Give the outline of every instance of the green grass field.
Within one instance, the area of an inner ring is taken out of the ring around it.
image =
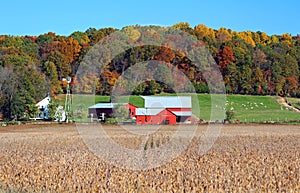
[[[289,120],[293,121],[296,120],[300,120],[300,114],[289,110],[289,109],[279,105],[273,97],[269,96],[252,96],[232,95],[228,95],[227,98],[230,108],[233,107],[236,115],[235,118],[243,122],[253,122],[276,121],[285,121]]]
[[[211,95],[207,94],[199,94],[197,95],[192,95],[193,113],[201,119],[206,120],[210,120],[211,114],[211,110],[213,109],[217,111],[225,108],[229,110],[231,109],[234,111],[235,115],[233,119],[242,122],[260,122],[273,121],[277,122],[288,121],[300,121],[300,114],[292,111],[284,107],[279,105],[276,101],[274,97],[270,96],[258,96],[236,95],[227,95],[225,100],[226,102],[225,106],[211,105]],[[102,102],[110,102],[110,96],[77,95],[73,95],[73,107],[71,108],[76,108],[76,106],[81,105],[85,109],[94,104]],[[132,96],[128,97],[121,97],[117,100],[113,100],[113,102],[128,102],[138,107],[143,107],[143,99],[139,96]],[[288,102],[295,104],[300,100],[298,99],[289,98]],[[64,96],[59,96],[62,105],[64,100]],[[199,106],[200,114],[196,107]]]

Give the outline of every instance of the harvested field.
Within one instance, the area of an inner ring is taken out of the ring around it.
[[[13,126],[0,128],[0,192],[23,192],[300,192],[300,125],[224,125],[221,133],[210,150],[203,155],[197,153],[197,148],[201,142],[199,138],[194,138],[186,151],[182,152],[178,157],[166,164],[149,170],[132,170],[120,168],[105,162],[89,151],[78,132],[75,125],[56,125],[29,125]],[[104,128],[112,139],[119,144],[128,148],[149,151],[167,144],[175,130],[177,126],[164,126],[154,134],[149,135],[148,138],[138,137],[125,131],[118,126],[106,126]],[[198,127],[198,135],[203,134],[206,129],[205,124]],[[151,130],[151,126],[143,127],[131,126],[135,129],[147,129]],[[183,136],[178,142],[185,140]],[[191,126],[185,125],[186,129]]]

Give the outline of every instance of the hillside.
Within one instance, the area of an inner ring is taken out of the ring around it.
[[[182,30],[196,37],[200,44],[207,48],[218,65],[226,87],[226,93],[231,94],[264,95],[300,96],[299,86],[300,43],[300,36],[292,36],[288,33],[269,36],[263,32],[237,32],[226,28],[212,29],[202,24],[192,27],[187,23],[181,22],[169,28],[154,26],[143,27],[139,26],[128,26],[121,29],[105,28],[100,29],[90,28],[84,32],[75,32],[68,36],[61,36],[51,32],[37,36],[27,36],[21,37],[4,35],[0,35],[0,82],[1,92],[0,109],[5,119],[22,118],[25,111],[27,117],[32,116],[35,111],[34,106],[35,102],[40,100],[48,93],[55,95],[65,93],[66,85],[61,79],[69,76],[74,77],[83,59],[95,44],[104,38],[118,31],[123,32],[130,42],[138,43],[146,38],[161,38],[161,34],[177,29]],[[206,81],[200,69],[180,51],[171,49],[167,46],[146,46],[142,45],[126,51],[108,61],[105,68],[100,72],[95,72],[93,78],[84,80],[83,85],[87,85],[96,82],[95,93],[101,95],[109,95],[119,76],[128,68],[139,62],[153,60],[159,60],[167,63],[165,71],[161,71],[161,76],[166,76],[167,72],[173,67],[185,74],[194,87],[197,93],[207,93],[209,89]],[[132,94],[149,94],[170,93],[174,92],[169,85],[178,84],[184,89],[186,84],[180,80],[174,79],[164,83],[147,80],[131,90]],[[77,88],[76,92],[85,93],[90,93],[94,87],[85,86]],[[125,87],[131,83],[123,81],[121,86]],[[149,74],[159,69],[148,69]],[[168,36],[171,38],[176,40],[176,36]],[[71,84],[76,86],[76,80]]]

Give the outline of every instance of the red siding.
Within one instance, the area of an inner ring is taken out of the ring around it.
[[[130,117],[132,118],[136,116],[136,109],[137,107],[129,103],[129,104],[126,105],[126,108],[128,108],[130,112]]]
[[[172,113],[169,111],[165,109],[156,115],[149,116],[141,115],[137,115],[136,118],[136,123],[139,124],[176,124],[176,116]]]
[[[190,108],[167,108],[168,110],[176,112],[187,111],[192,111],[192,109]]]

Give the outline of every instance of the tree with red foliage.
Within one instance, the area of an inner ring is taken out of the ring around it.
[[[175,57],[175,54],[172,49],[167,46],[161,46],[160,51],[159,49],[158,53],[153,57],[157,60],[163,61],[167,63],[172,63],[172,61]]]
[[[283,85],[284,93],[285,96],[289,94],[294,94],[292,95],[296,94],[296,92],[298,88],[298,82],[295,77],[287,77],[285,80],[284,87]]]
[[[235,58],[233,54],[233,50],[229,47],[227,46],[223,46],[219,51],[217,54],[217,59],[218,65],[223,76],[227,75],[228,73],[228,67],[230,64],[235,62]]]

